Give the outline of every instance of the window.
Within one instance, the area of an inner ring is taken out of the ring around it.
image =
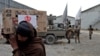
[[[58,25],[59,28],[64,28],[64,24],[61,23],[59,24]]]

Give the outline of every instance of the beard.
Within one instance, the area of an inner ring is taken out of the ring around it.
[[[17,39],[18,43],[18,47],[21,49],[22,49],[28,46],[31,41],[31,39],[27,39],[27,40],[23,42],[18,40]]]

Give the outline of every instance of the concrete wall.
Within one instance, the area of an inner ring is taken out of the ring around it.
[[[53,22],[55,23],[53,24],[59,23],[63,23],[63,21],[62,16],[58,16]]]
[[[94,29],[96,29],[100,30],[100,20],[94,27]]]
[[[59,16],[56,18],[57,19],[52,22],[56,23],[63,23],[63,21],[62,16]],[[74,25],[75,23],[75,18],[73,17],[68,16],[68,20],[72,21],[71,22],[71,25]]]
[[[90,26],[88,25],[93,25],[95,22],[99,17],[99,13],[97,12],[88,12],[83,14],[82,13],[81,20],[81,27],[82,29],[86,29]]]
[[[95,7],[91,9],[84,12],[82,12],[81,19],[81,27],[82,29],[86,29],[90,26],[88,25],[93,25],[94,28],[96,28],[100,29],[99,25],[100,27],[99,23],[96,22],[100,20],[100,6],[97,7]]]

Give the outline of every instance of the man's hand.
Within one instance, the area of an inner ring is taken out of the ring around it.
[[[11,45],[14,50],[19,48],[18,47],[18,46],[15,35],[13,34],[11,34],[9,39],[8,39]]]

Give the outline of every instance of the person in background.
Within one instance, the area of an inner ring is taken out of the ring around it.
[[[75,33],[75,43],[77,43],[77,39],[79,44],[80,42],[80,28],[77,26],[76,26],[74,31]]]
[[[68,41],[68,43],[69,45],[71,41],[70,40],[72,36],[73,30],[70,24],[69,26],[66,30],[66,33],[65,34]]]
[[[91,24],[88,29],[89,31],[89,39],[91,40],[92,39],[93,29]]]
[[[21,21],[23,22],[20,22],[16,30],[16,34],[11,34],[9,40],[10,43],[13,49],[12,54],[13,52],[13,56],[46,56],[45,47],[41,38],[39,37],[37,37],[37,33],[36,29],[31,25],[33,24],[30,24],[30,23],[26,21]]]
[[[2,27],[1,32],[1,36],[2,34],[3,38],[7,39],[6,40],[5,44],[9,44],[8,37],[9,39],[9,34],[4,34],[4,29]]]

